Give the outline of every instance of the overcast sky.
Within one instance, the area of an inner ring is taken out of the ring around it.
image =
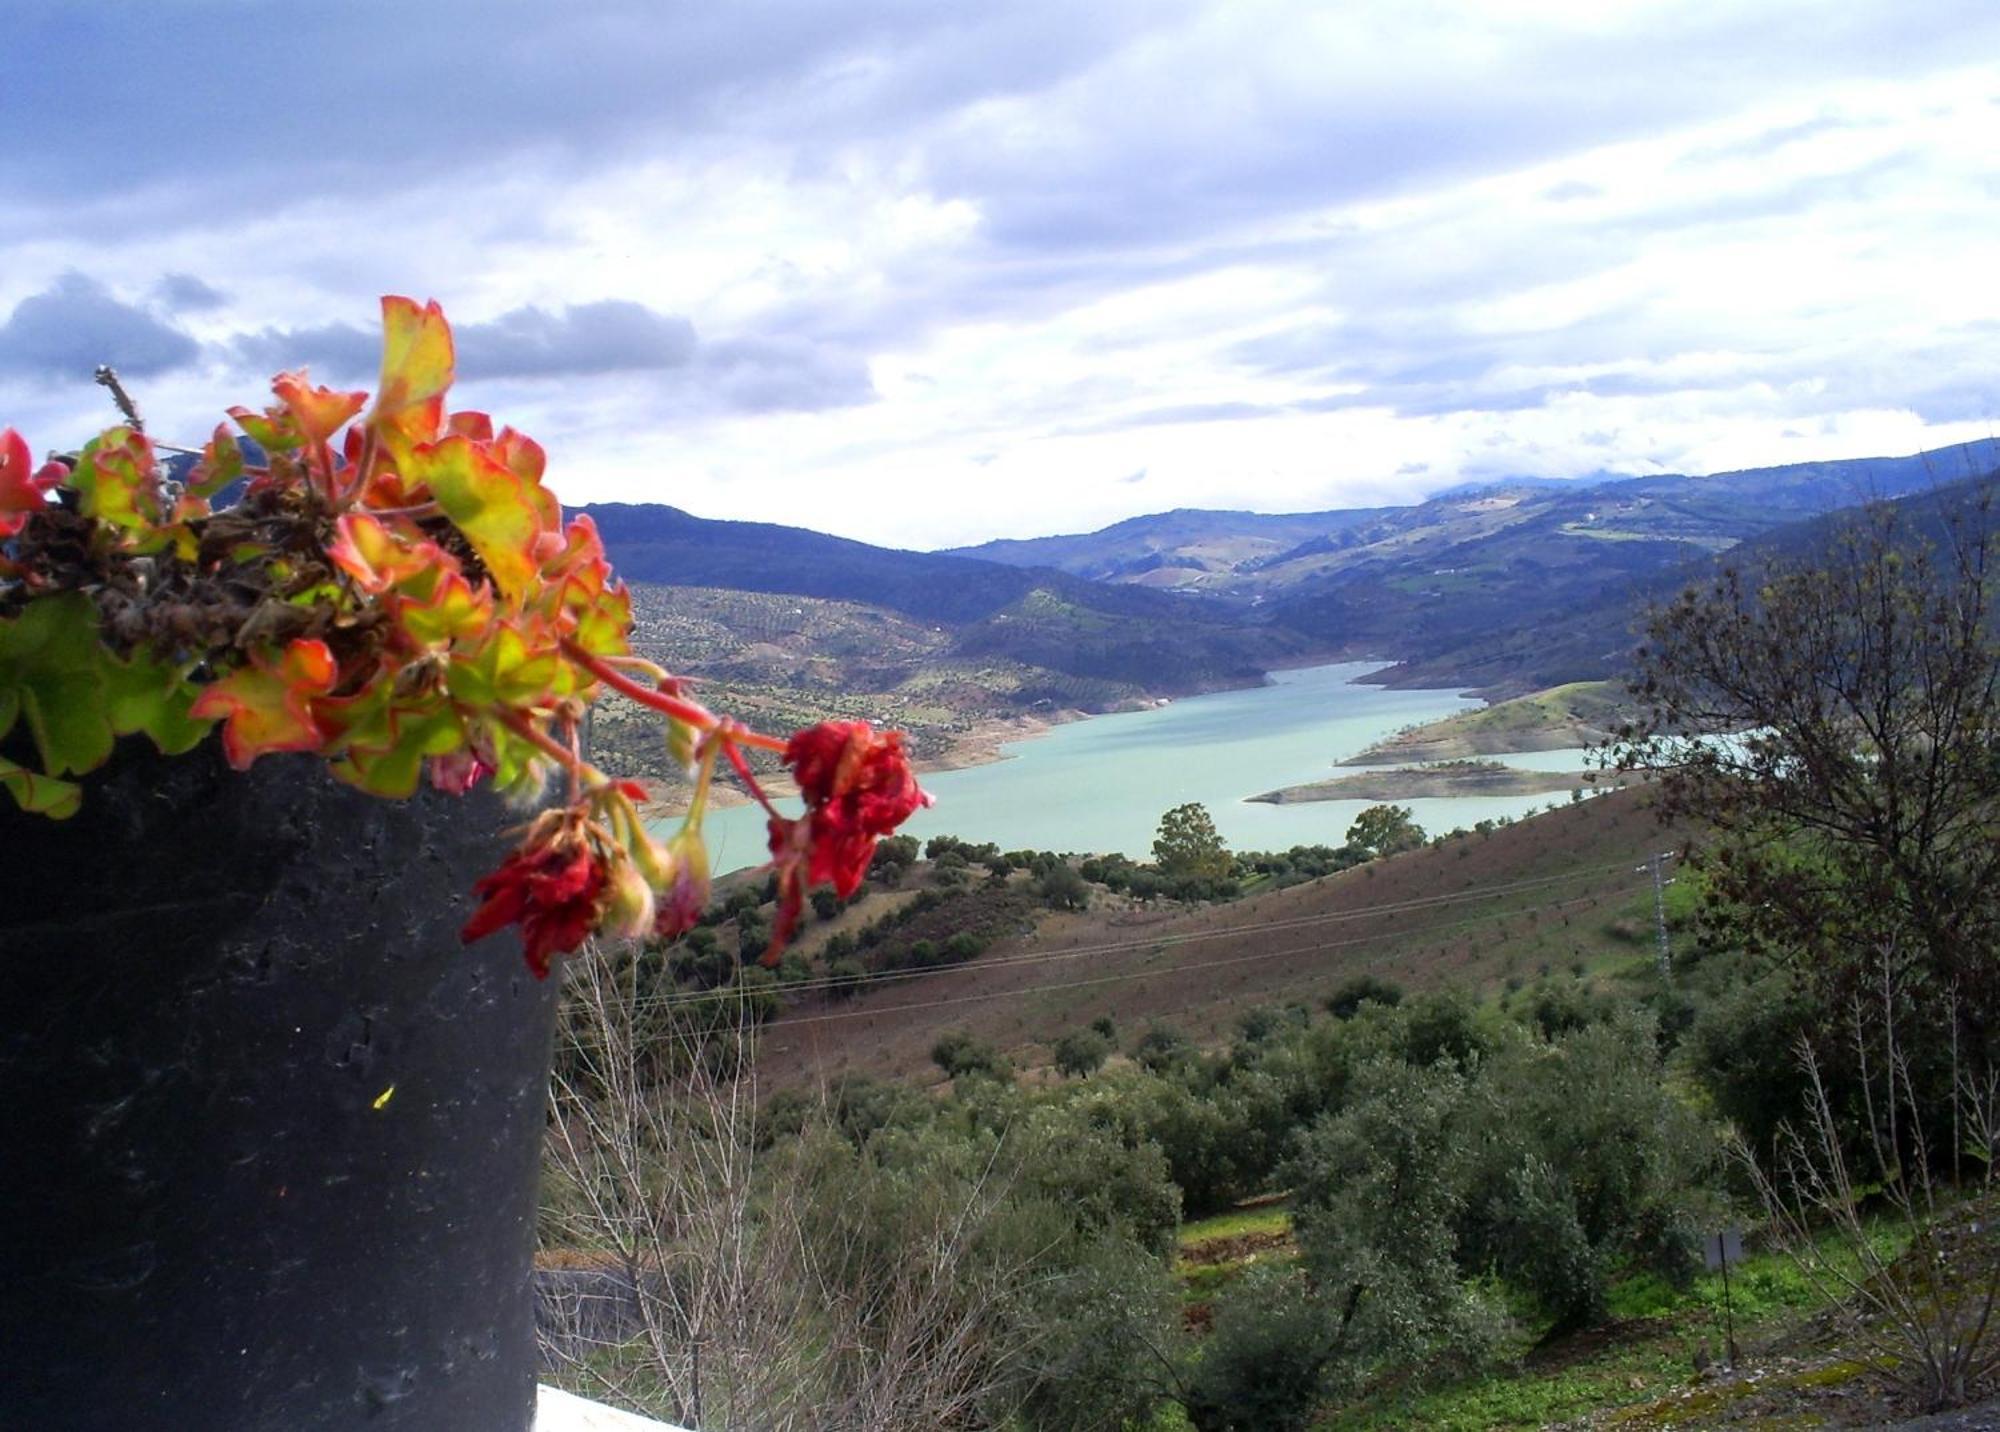
[[[269,4],[239,0],[6,0],[0,84],[0,415],[39,448],[74,445],[110,416],[91,368],[116,363],[162,437],[199,441],[230,403],[263,401],[271,374],[304,363],[321,381],[371,385],[379,294],[439,298],[460,333],[460,406],[483,408],[543,440],[563,499],[649,501],[920,547],[1071,530],[1181,505],[1288,511],[1406,501],[1470,477],[1715,470],[1815,458],[1903,453],[2000,431],[2000,11],[1994,0],[1496,0],[1492,3],[1116,0],[747,0]]]

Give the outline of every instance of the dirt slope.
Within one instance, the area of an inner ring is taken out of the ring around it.
[[[1018,1066],[1033,1069],[1047,1062],[1047,1041],[1107,1013],[1127,1044],[1151,1021],[1171,1022],[1202,1041],[1224,1035],[1245,1009],[1270,1001],[1318,1001],[1345,980],[1366,970],[1394,980],[1413,992],[1447,984],[1487,988],[1515,975],[1532,980],[1543,966],[1604,968],[1651,957],[1651,878],[1637,867],[1649,853],[1674,848],[1676,837],[1660,829],[1636,790],[1604,795],[1481,835],[1474,834],[1314,882],[1207,908],[1139,907],[1100,894],[1088,912],[1046,917],[1033,934],[1001,942],[971,963],[872,988],[848,1005],[809,996],[791,1007],[765,1032],[758,1068],[766,1088],[810,1084],[848,1072],[930,1081],[939,1077],[929,1061],[930,1045],[946,1029],[963,1028],[1009,1052]]]

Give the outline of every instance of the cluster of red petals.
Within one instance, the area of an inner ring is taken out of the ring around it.
[[[809,848],[807,883],[829,882],[843,898],[852,894],[864,876],[878,838],[889,834],[931,798],[919,788],[899,731],[877,732],[865,721],[834,721],[800,731],[789,740],[782,760],[791,767],[808,808]]]
[[[68,469],[60,463],[50,462],[38,470],[34,469],[31,449],[20,433],[10,427],[0,430],[0,538],[12,537],[21,531],[29,514],[46,506],[46,494],[68,475]]]
[[[774,817],[768,822],[769,846],[781,888],[780,906],[767,963],[782,948],[794,925],[808,886],[829,883],[842,898],[852,895],[864,878],[878,840],[932,800],[918,785],[899,731],[876,732],[866,721],[832,721],[797,732],[788,742],[782,761],[792,769],[808,812],[799,821]]]
[[[486,901],[461,930],[462,940],[470,942],[511,924],[520,923],[525,961],[537,978],[546,978],[554,955],[576,951],[597,924],[606,882],[604,867],[583,842],[529,848],[516,851],[495,872],[478,881],[474,891]]]
[[[471,750],[466,750],[431,758],[428,769],[431,782],[435,788],[445,793],[463,796],[496,769],[492,763],[483,756]]]

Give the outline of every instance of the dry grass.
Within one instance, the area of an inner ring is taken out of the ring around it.
[[[1647,951],[1613,933],[1618,921],[1652,919],[1650,884],[1636,868],[1648,854],[1676,844],[1643,806],[1644,792],[1626,791],[1591,799],[1483,834],[1472,834],[1327,878],[1213,907],[1143,906],[1099,891],[1087,912],[1043,916],[1033,934],[1000,942],[974,962],[914,979],[878,985],[844,1006],[811,995],[794,1004],[764,1033],[758,1072],[769,1088],[805,1087],[847,1073],[920,1081],[936,1080],[928,1052],[941,1031],[960,1027],[1006,1052],[1019,1069],[1046,1066],[1049,1040],[1107,1014],[1128,1039],[1152,1021],[1175,1024],[1199,1041],[1221,1040],[1254,1005],[1295,1000],[1316,1003],[1345,980],[1368,971],[1414,992],[1449,987],[1494,991],[1512,976],[1532,980],[1544,966],[1598,971],[1647,958]]]

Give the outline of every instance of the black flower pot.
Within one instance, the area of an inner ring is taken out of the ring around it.
[[[267,758],[246,774],[227,770],[212,745],[172,761],[135,748],[88,784],[82,813],[66,823],[18,813],[0,796],[0,1334],[0,1426],[42,1432],[364,1428],[523,1432],[534,1420],[532,1232],[556,988],[527,974],[510,936],[460,946],[472,882],[501,858],[509,815],[487,794],[383,802],[335,783],[308,757]]]

